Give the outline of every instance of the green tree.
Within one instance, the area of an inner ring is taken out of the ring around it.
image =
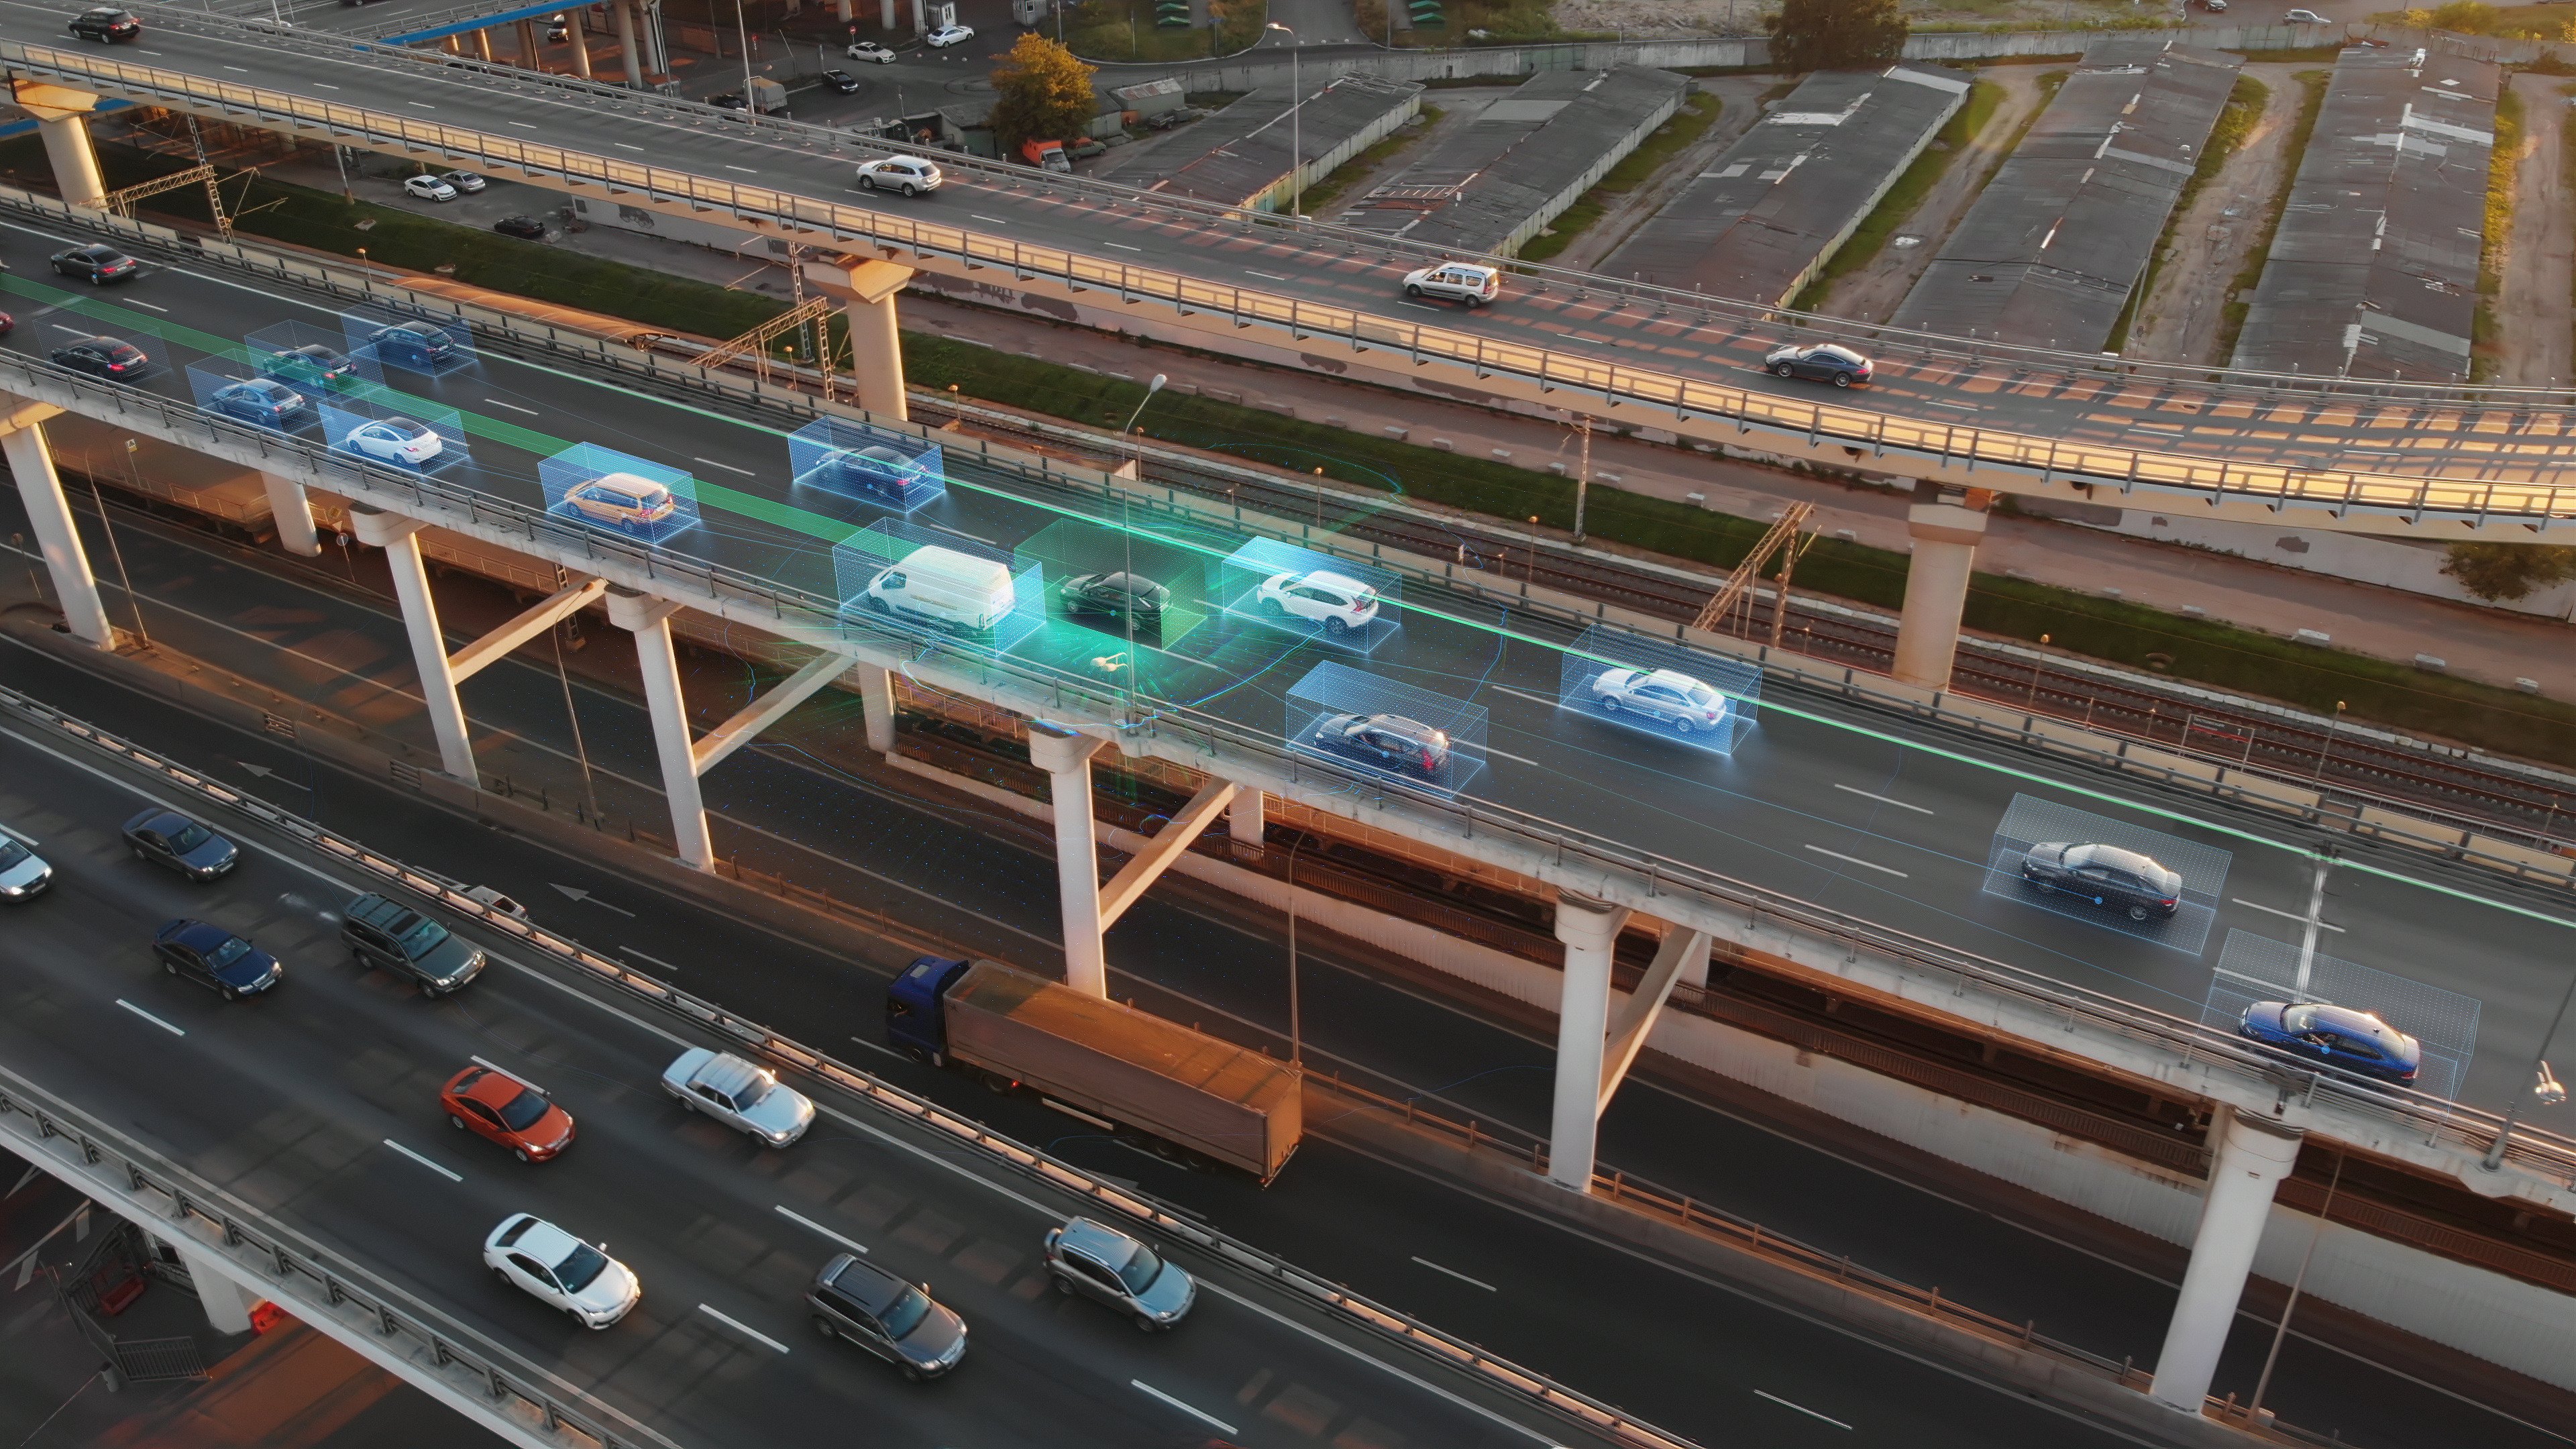
[[[1009,54],[991,70],[991,80],[998,97],[991,118],[999,147],[1006,156],[1014,155],[1023,141],[1035,139],[1070,140],[1084,134],[1099,110],[1091,82],[1096,70],[1053,41],[1033,32],[1022,35]]]
[[[1770,19],[1770,53],[1773,69],[1791,73],[1883,64],[1900,58],[1909,29],[1898,0],[1784,0],[1780,11]]]
[[[2470,593],[2489,602],[2521,600],[2536,591],[2576,577],[2576,548],[2530,544],[2465,542],[2449,544],[2441,571]]]
[[[2481,0],[2450,0],[2432,12],[2432,28],[2465,34],[2480,35],[2489,33],[2499,21],[2498,8]]]

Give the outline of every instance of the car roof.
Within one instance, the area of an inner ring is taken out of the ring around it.
[[[1865,357],[1854,349],[1846,345],[1837,343],[1821,343],[1809,349],[1811,355],[1823,355],[1839,357],[1854,361],[1866,361]]]
[[[1362,726],[1379,727],[1420,735],[1435,735],[1444,733],[1431,726],[1405,716],[1387,713],[1360,716],[1359,722]]]
[[[832,1288],[854,1300],[871,1313],[880,1313],[893,1304],[911,1285],[896,1275],[854,1256],[846,1256],[846,1261],[826,1280]]]
[[[189,818],[176,812],[155,808],[148,808],[129,819],[123,828],[130,830],[149,828],[165,828],[171,824],[183,825],[192,823]]]
[[[1373,587],[1352,577],[1327,570],[1314,570],[1295,577],[1295,582],[1307,585],[1315,585],[1355,592],[1373,592]]]
[[[1664,684],[1687,692],[1693,689],[1711,688],[1695,677],[1671,669],[1657,669],[1643,677],[1643,681]]]
[[[572,1235],[541,1219],[533,1219],[510,1248],[523,1253],[550,1268],[557,1266],[583,1244]]]
[[[277,355],[316,356],[340,357],[336,350],[321,342],[296,345]]]
[[[587,488],[598,488],[638,495],[659,491],[668,492],[667,485],[629,473],[613,472],[596,477],[576,486]]]
[[[731,1096],[760,1077],[763,1071],[751,1063],[729,1054],[717,1054],[699,1065],[690,1076],[691,1083],[705,1085]]]
[[[1136,1239],[1091,1220],[1077,1217],[1066,1222],[1059,1241],[1064,1247],[1082,1252],[1112,1267],[1122,1266],[1139,1245]]]
[[[478,1065],[473,1070],[476,1074],[464,1083],[461,1095],[497,1108],[507,1105],[532,1088],[506,1073]]]
[[[2071,847],[2066,856],[2070,863],[2102,865],[2157,879],[2171,872],[2160,863],[2140,853],[2101,843],[2091,843]]]
[[[2356,1033],[2394,1044],[2407,1036],[2375,1013],[2326,1003],[2313,1003],[2317,1014],[2318,1024],[2339,1031]]]
[[[201,950],[221,945],[235,934],[220,926],[208,922],[193,920],[182,920],[175,923],[177,930],[165,930],[167,939]]]

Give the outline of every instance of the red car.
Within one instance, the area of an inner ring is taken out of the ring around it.
[[[440,1091],[440,1106],[458,1130],[468,1130],[511,1149],[522,1162],[542,1162],[556,1157],[573,1143],[574,1119],[539,1089],[498,1070],[477,1064],[457,1073]]]

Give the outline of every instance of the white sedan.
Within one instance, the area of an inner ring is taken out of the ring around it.
[[[975,32],[971,26],[951,24],[931,31],[926,38],[927,44],[934,48],[943,48],[963,43],[974,38]]]
[[[1590,687],[1595,703],[1605,713],[1632,712],[1668,725],[1679,733],[1718,729],[1726,720],[1730,705],[1726,697],[1701,680],[1673,670],[1644,671],[1614,668],[1600,674]]]
[[[849,45],[844,52],[847,57],[854,60],[880,64],[892,63],[898,58],[894,51],[873,41],[861,41]]]
[[[442,203],[456,199],[458,193],[456,188],[440,177],[431,175],[418,175],[406,179],[402,184],[407,195]]]
[[[1324,570],[1275,574],[1260,585],[1255,599],[1264,613],[1320,623],[1330,635],[1365,628],[1379,617],[1379,597],[1374,588],[1356,579]]]
[[[890,157],[863,163],[857,167],[857,183],[864,190],[894,190],[907,197],[936,190],[945,180],[939,168],[929,160],[912,157]]]
[[[434,430],[412,419],[397,417],[365,422],[352,429],[342,441],[346,449],[374,459],[418,467],[437,457],[443,449],[443,441]]]
[[[816,1114],[812,1102],[794,1089],[779,1084],[774,1073],[733,1055],[697,1048],[683,1052],[666,1070],[661,1081],[666,1093],[684,1105],[776,1148],[796,1142],[809,1128]]]
[[[641,1299],[640,1281],[631,1270],[592,1245],[533,1215],[517,1214],[505,1219],[487,1238],[482,1256],[497,1278],[559,1309],[587,1328],[600,1331],[622,1320]]]

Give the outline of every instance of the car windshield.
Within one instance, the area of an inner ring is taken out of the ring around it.
[[[449,933],[441,924],[413,914],[407,924],[399,921],[395,923],[395,939],[405,954],[416,959],[435,947],[447,938]]]
[[[30,858],[30,852],[16,841],[0,836],[0,869],[7,869],[15,867]]]
[[[765,1075],[759,1075],[733,1093],[733,1099],[739,1109],[748,1110],[766,1099],[776,1089],[776,1083]]]
[[[898,1340],[908,1336],[919,1327],[929,1314],[931,1306],[930,1300],[919,1289],[908,1287],[882,1314],[882,1323],[889,1336]]]
[[[498,1110],[504,1123],[511,1131],[523,1131],[531,1127],[544,1116],[549,1104],[546,1098],[532,1090],[523,1089],[515,1098]]]
[[[1118,1270],[1118,1276],[1130,1294],[1141,1294],[1157,1279],[1163,1268],[1162,1260],[1148,1247],[1138,1243],[1129,1259]]]
[[[194,850],[206,843],[211,837],[210,833],[203,827],[192,822],[184,822],[168,836],[169,846],[175,852],[183,854]]]
[[[596,1280],[607,1267],[609,1259],[587,1244],[577,1243],[571,1252],[553,1271],[564,1288],[571,1292],[579,1292]]]
[[[2303,1034],[2315,1028],[2318,1011],[2314,1005],[2300,1005],[2287,1008],[2283,1011],[2281,1020],[2283,1029],[2294,1034]]]
[[[244,938],[232,937],[216,948],[207,956],[208,966],[217,969],[221,969],[238,961],[250,952],[251,946]]]

